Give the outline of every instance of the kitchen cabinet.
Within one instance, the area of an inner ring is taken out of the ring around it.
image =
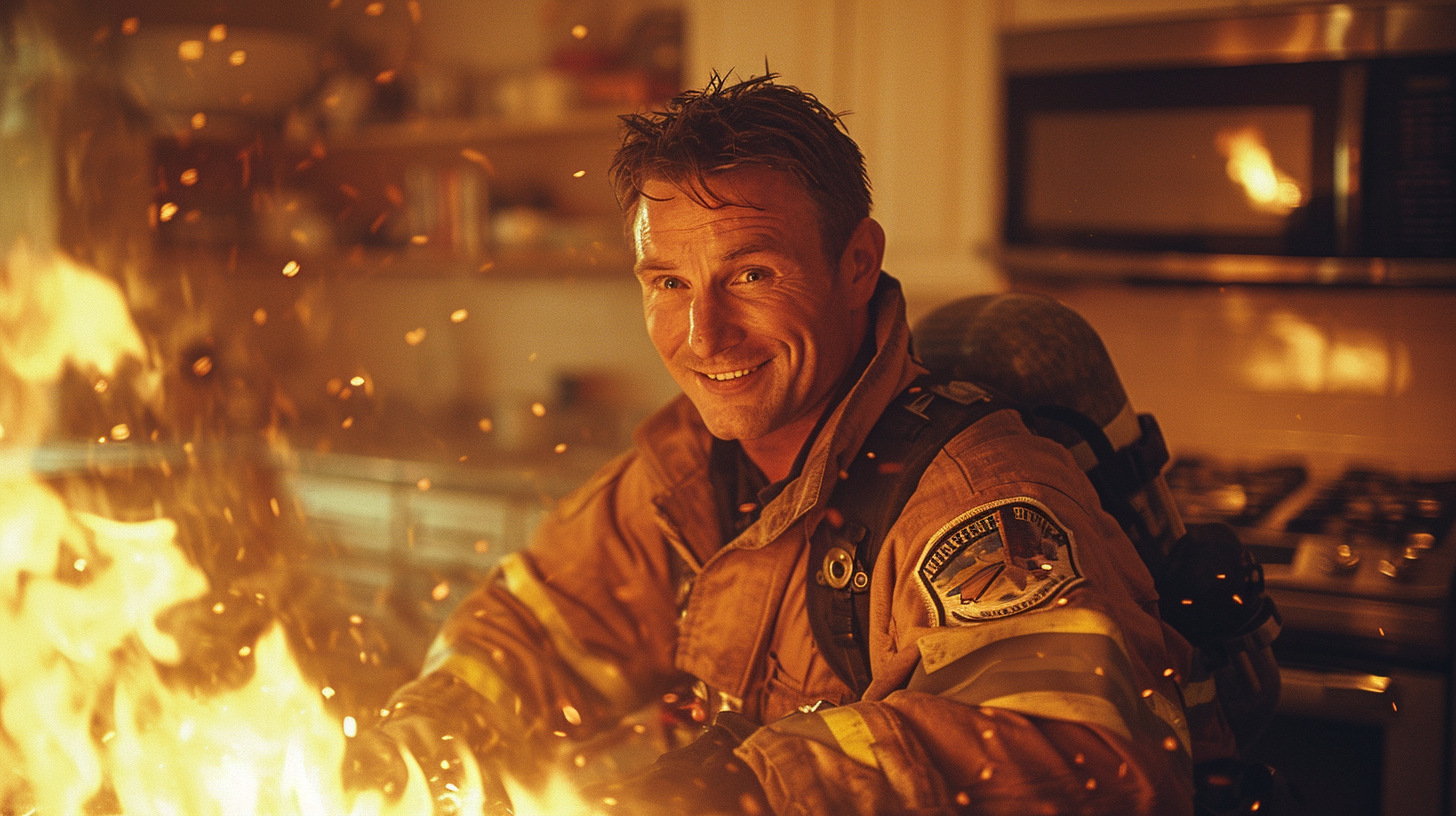
[[[468,274],[570,276],[625,269],[617,208],[605,172],[620,135],[617,115],[671,94],[677,89],[681,13],[669,4],[474,3],[444,0],[438,3],[338,8],[308,26],[307,36],[284,38],[310,57],[307,82],[262,66],[245,48],[229,49],[249,32],[226,27],[135,25],[124,35],[125,53],[155,44],[125,66],[127,76],[161,82],[142,102],[155,109],[151,223],[159,246],[191,256],[225,256],[231,271],[280,268],[290,259],[320,259],[348,274],[431,277]],[[262,115],[254,98],[277,86],[292,89]],[[257,87],[233,88],[244,71],[258,73]],[[193,76],[205,57],[219,65],[209,74]],[[221,109],[195,101],[223,99]],[[177,88],[192,92],[178,103]]]
[[[609,109],[565,112],[548,120],[487,118],[408,120],[367,126],[353,133],[326,140],[298,165],[296,195],[302,207],[313,207],[331,219],[325,236],[296,233],[288,218],[290,200],[283,200],[282,223],[265,229],[274,248],[318,240],[350,262],[387,274],[585,275],[621,272],[630,267],[621,238],[619,212],[605,173],[619,139],[617,114]]]
[[[780,73],[780,81],[813,93],[832,110],[844,112],[844,125],[864,153],[874,196],[873,214],[888,233],[884,266],[904,284],[911,318],[958,297],[1000,288],[1003,284],[994,264],[999,218],[999,167],[997,43],[998,3],[986,0],[804,0],[800,2],[691,0],[686,3],[685,82],[699,88],[713,70],[748,77],[769,70]]]
[[[345,593],[365,605],[381,595],[424,634],[432,633],[446,614],[503,556],[522,549],[554,501],[585,477],[571,470],[546,471],[527,467],[475,468],[336,454],[325,457],[304,453],[286,470],[288,486],[306,517],[317,550],[314,571],[334,578]]]
[[[231,270],[245,275],[256,268],[273,275],[293,262],[322,262],[342,273],[431,277],[489,273],[494,276],[559,276],[619,273],[631,266],[621,239],[619,212],[605,173],[619,139],[617,114],[609,109],[565,112],[548,120],[491,118],[413,119],[368,125],[344,134],[293,141],[265,134],[246,140],[161,136],[154,142],[156,187],[152,209],[158,244],[172,256],[227,257]]]

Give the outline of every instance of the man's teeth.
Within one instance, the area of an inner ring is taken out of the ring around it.
[[[721,382],[733,380],[747,375],[756,370],[758,366],[753,367],[720,374],[704,374],[710,379]]]

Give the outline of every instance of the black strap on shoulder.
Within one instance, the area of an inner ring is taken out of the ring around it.
[[[1156,579],[1162,573],[1167,554],[1158,549],[1159,538],[1151,533],[1144,519],[1133,506],[1129,498],[1158,476],[1170,457],[1157,421],[1149,414],[1138,415],[1139,437],[1119,450],[1114,449],[1104,430],[1092,419],[1072,408],[1059,405],[1044,405],[1031,408],[1032,431],[1045,434],[1040,422],[1049,421],[1061,424],[1075,432],[1089,447],[1098,463],[1086,473],[1098,495],[1102,508],[1127,531],[1142,560]]]
[[[809,566],[814,578],[807,583],[806,598],[811,625],[820,650],[837,675],[861,696],[870,682],[867,648],[870,576],[885,535],[916,488],[925,469],[949,440],[979,419],[1010,404],[971,383],[921,378],[892,402],[871,431],[851,466],[842,476],[829,500],[829,511],[810,539]]]

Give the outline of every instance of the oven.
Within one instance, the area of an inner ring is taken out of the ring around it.
[[[1252,749],[1252,757],[1281,770],[1311,815],[1398,816],[1451,813],[1453,792],[1450,593],[1456,554],[1452,525],[1456,512],[1456,478],[1414,477],[1391,470],[1353,466],[1325,474],[1302,461],[1241,463],[1202,457],[1177,458],[1165,475],[1185,521],[1224,521],[1234,525],[1263,564],[1267,589],[1279,607],[1284,628],[1274,648],[1280,664],[1282,694],[1274,721]]]

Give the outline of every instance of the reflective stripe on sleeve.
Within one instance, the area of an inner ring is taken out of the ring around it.
[[[546,632],[557,652],[578,676],[589,684],[604,698],[625,713],[633,707],[639,700],[617,665],[609,660],[590,654],[572,631],[551,600],[544,586],[536,579],[519,554],[512,554],[502,559],[500,565],[506,589],[531,610]]]
[[[837,707],[811,713],[801,713],[790,715],[770,725],[770,730],[783,734],[806,738],[839,750],[851,759],[872,768],[879,768],[879,763],[872,748],[875,741],[867,724],[860,713],[851,707]]]
[[[441,637],[437,637],[430,647],[421,673],[422,677],[437,671],[445,671],[457,677],[488,701],[509,710],[514,709],[514,696],[509,685],[487,661],[473,655],[456,651]]]
[[[1133,740],[1137,734],[1163,739],[1171,733],[1186,752],[1191,744],[1182,709],[1152,689],[1139,690],[1117,626],[1107,616],[1086,608],[1025,613],[991,624],[948,628],[921,639],[922,661],[909,682],[908,690],[936,694],[970,705],[1001,708],[1032,716],[1097,724]]]

